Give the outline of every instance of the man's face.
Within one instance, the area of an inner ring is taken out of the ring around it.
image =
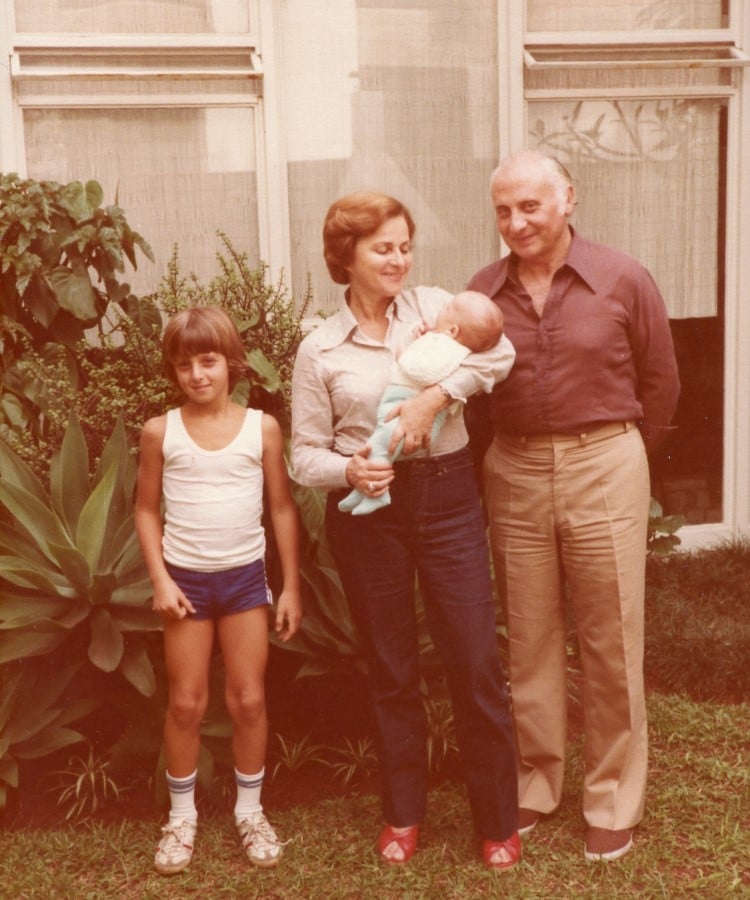
[[[569,241],[568,218],[573,209],[574,196],[572,187],[563,185],[537,161],[528,159],[515,162],[495,175],[491,187],[491,193],[495,211],[498,230],[509,248],[525,262],[536,263],[555,262],[566,249]]]

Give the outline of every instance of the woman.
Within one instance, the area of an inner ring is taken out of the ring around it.
[[[342,308],[303,340],[295,363],[292,398],[294,476],[301,484],[327,490],[326,531],[366,654],[376,725],[386,824],[378,839],[378,852],[387,863],[406,863],[413,856],[425,812],[428,774],[425,714],[421,696],[414,587],[417,574],[432,638],[443,659],[452,698],[462,767],[484,861],[490,868],[510,869],[522,856],[517,829],[516,769],[507,693],[497,651],[487,543],[462,413],[450,413],[431,447],[430,432],[437,410],[478,390],[488,391],[510,371],[515,353],[506,338],[490,351],[470,354],[454,374],[397,407],[391,415],[400,417],[392,445],[403,439],[404,462],[370,461],[367,440],[375,424],[376,410],[396,354],[426,326],[431,327],[450,294],[437,288],[404,289],[412,261],[413,220],[403,204],[385,195],[360,191],[337,200],[329,209],[323,229],[325,259],[334,282],[348,286]],[[373,498],[390,491],[391,503],[369,515],[354,517],[337,506],[352,487]]]

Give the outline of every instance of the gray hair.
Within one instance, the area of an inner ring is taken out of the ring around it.
[[[570,171],[556,157],[534,149],[525,149],[505,157],[498,165],[492,173],[490,180],[490,186],[494,181],[496,176],[506,169],[510,168],[517,163],[527,161],[536,162],[541,169],[548,175],[550,181],[557,189],[560,200],[561,212],[567,201],[567,190],[574,185]]]

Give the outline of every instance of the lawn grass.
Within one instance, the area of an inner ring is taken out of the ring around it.
[[[581,738],[571,741],[566,793],[559,813],[543,823],[525,840],[523,863],[513,871],[496,875],[480,866],[462,787],[446,782],[432,790],[420,848],[408,868],[384,867],[372,852],[380,817],[379,799],[369,794],[324,800],[267,812],[282,836],[291,839],[278,870],[254,870],[241,855],[229,812],[202,819],[192,866],[180,875],[164,879],[151,871],[159,823],[158,817],[107,824],[99,821],[41,829],[6,825],[0,833],[0,896],[11,898],[122,898],[126,900],[149,898],[320,898],[436,898],[611,898],[617,897],[716,898],[750,896],[750,704],[719,705],[652,693],[648,699],[651,729],[650,780],[646,817],[637,833],[635,850],[619,862],[590,864],[583,860],[580,808]]]

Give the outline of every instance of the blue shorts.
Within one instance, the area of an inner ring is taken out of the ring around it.
[[[189,614],[191,619],[202,620],[215,619],[273,603],[272,598],[266,581],[264,560],[260,559],[249,564],[225,570],[213,572],[202,572],[184,569],[165,562],[168,573],[192,604],[195,610],[195,614]]]

